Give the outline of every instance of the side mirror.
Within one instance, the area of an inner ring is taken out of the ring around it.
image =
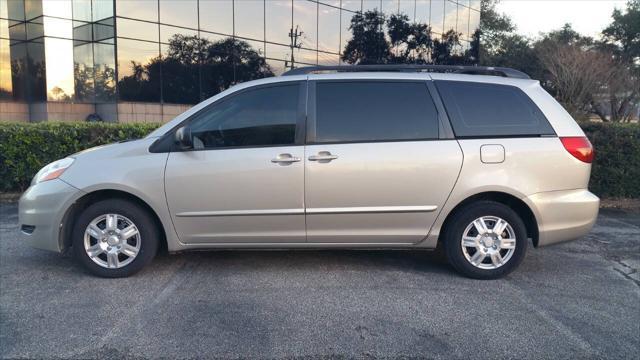
[[[175,138],[175,142],[179,147],[180,149],[185,150],[193,148],[193,139],[189,125],[186,125],[181,127],[176,131],[174,136]]]

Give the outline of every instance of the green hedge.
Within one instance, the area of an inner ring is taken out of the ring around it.
[[[595,148],[595,158],[592,169],[592,174],[589,187],[597,196],[605,197],[640,198],[640,124],[585,123],[580,124]]]
[[[40,168],[50,162],[90,147],[133,138],[141,138],[156,128],[160,124],[146,124],[60,123],[45,122],[32,124],[18,123],[0,123],[0,191],[21,191],[27,188],[31,179]],[[593,166],[590,188],[596,194],[603,197],[617,197],[640,198],[640,126],[636,124],[583,123],[581,125],[596,149],[596,157]]]
[[[129,139],[142,138],[160,125],[155,123],[112,124],[104,123],[90,123],[86,122],[70,123],[47,122],[39,123],[0,123],[0,191],[21,191],[27,188],[32,178],[38,170],[48,163],[88,148]]]

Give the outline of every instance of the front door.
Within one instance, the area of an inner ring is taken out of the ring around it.
[[[177,233],[182,243],[195,244],[305,242],[304,193],[304,150],[300,125],[304,119],[304,97],[306,84],[298,82],[285,82],[278,84],[245,90],[230,95],[211,105],[187,120],[193,136],[194,148],[190,150],[171,152],[166,166],[165,185],[168,204]]]
[[[462,164],[462,153],[455,139],[439,139],[438,114],[424,81],[347,81],[319,80],[310,83],[310,115],[305,171],[305,186],[307,238],[309,242],[362,244],[367,243],[384,244],[415,243],[424,238],[453,187]]]

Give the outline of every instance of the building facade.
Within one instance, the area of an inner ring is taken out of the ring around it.
[[[277,75],[292,67],[311,65],[336,65],[342,63],[341,54],[353,34],[349,27],[354,16],[372,10],[378,10],[386,15],[405,14],[410,21],[429,25],[434,39],[451,30],[460,37],[455,52],[462,53],[471,47],[471,41],[480,21],[480,0],[153,0],[0,0],[0,121],[81,121],[89,117],[110,121],[167,121],[188,108],[236,83],[256,78]]]

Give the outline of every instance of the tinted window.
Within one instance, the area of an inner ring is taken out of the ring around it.
[[[315,142],[339,142],[425,139],[438,137],[438,127],[437,112],[425,84],[421,82],[387,82],[363,81],[361,82],[318,82],[316,88],[316,137]]]
[[[436,81],[436,85],[441,95],[454,130],[456,136],[513,136],[554,134],[553,130],[543,114],[528,96],[518,88],[513,86],[469,82],[447,81]]]
[[[191,122],[191,130],[194,137],[194,148],[217,148],[226,147],[249,146],[283,145],[294,144],[298,103],[299,84],[268,87],[246,91],[214,104],[195,116]]]

